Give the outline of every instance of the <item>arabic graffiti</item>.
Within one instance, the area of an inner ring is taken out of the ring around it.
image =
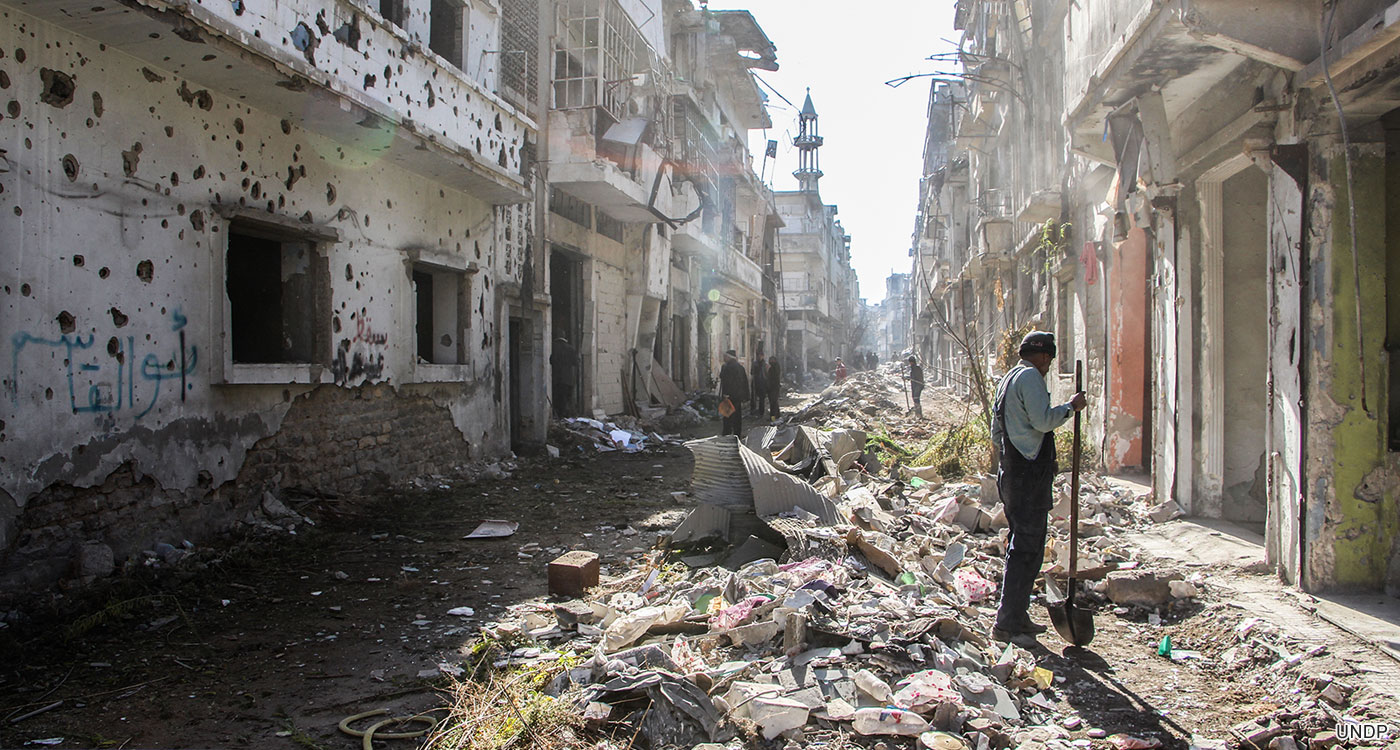
[[[25,350],[40,347],[64,351],[65,376],[72,414],[109,413],[140,410],[133,417],[142,419],[157,405],[163,393],[165,381],[179,380],[179,397],[182,403],[193,386],[190,380],[198,365],[198,347],[186,345],[186,318],[177,308],[171,312],[170,330],[178,334],[178,346],[164,360],[156,353],[147,353],[138,359],[136,336],[130,334],[123,340],[115,335],[108,340],[106,352],[115,363],[115,374],[104,376],[104,367],[97,352],[92,352],[97,334],[65,334],[54,340],[21,331],[11,335],[12,359],[10,386],[12,404],[19,404],[21,369],[21,356]],[[87,381],[86,392],[79,396],[83,380]]]

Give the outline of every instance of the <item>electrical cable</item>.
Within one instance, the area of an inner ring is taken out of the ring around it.
[[[1351,260],[1352,267],[1356,337],[1357,341],[1361,404],[1363,411],[1370,415],[1367,392],[1366,354],[1362,324],[1362,307],[1356,225],[1356,197],[1351,153],[1352,149],[1346,118],[1331,76],[1327,56],[1336,8],[1341,0],[1329,0],[1321,43],[1321,62],[1323,75],[1330,97],[1339,119],[1340,133],[1343,141],[1347,194]]]

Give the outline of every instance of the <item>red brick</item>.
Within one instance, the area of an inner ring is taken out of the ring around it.
[[[548,590],[551,595],[576,597],[582,595],[586,589],[597,586],[599,582],[599,556],[595,553],[575,550],[564,554],[549,563],[548,568]]]

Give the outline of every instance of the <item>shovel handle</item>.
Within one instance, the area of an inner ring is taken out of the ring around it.
[[[1077,571],[1080,479],[1081,445],[1081,410],[1075,410],[1073,416],[1073,431],[1071,477],[1070,528],[1070,554],[1068,574],[1069,582],[1069,591],[1068,596],[1072,602],[1075,576]],[[1076,360],[1075,369],[1075,390],[1076,394],[1083,390],[1083,373],[1082,360]]]

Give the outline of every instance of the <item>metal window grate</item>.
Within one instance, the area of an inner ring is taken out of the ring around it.
[[[534,0],[505,0],[502,5],[501,40],[502,49],[499,64],[501,91],[503,97],[520,107],[532,111],[537,106],[538,58],[536,47],[539,25],[539,14],[538,3]]]
[[[639,52],[647,49],[643,37],[616,0],[561,0],[558,6],[558,24],[554,66],[554,108],[561,109],[601,106],[616,119],[622,120],[632,75],[638,71]]]

